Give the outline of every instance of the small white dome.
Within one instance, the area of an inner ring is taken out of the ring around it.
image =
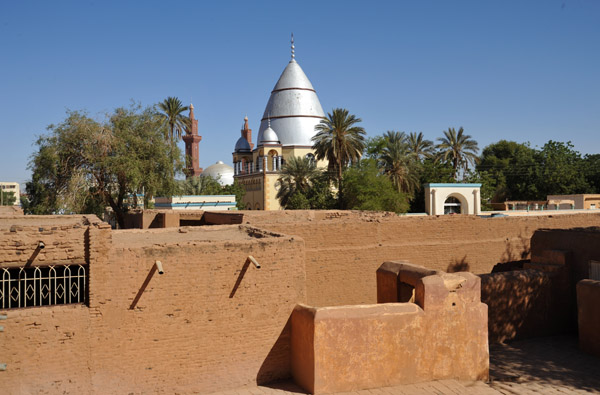
[[[249,143],[244,137],[240,137],[236,143],[234,152],[250,152],[251,148]]]
[[[261,138],[261,139],[258,143],[259,147],[260,145],[271,144],[281,144],[278,137],[277,133],[270,127],[267,128],[267,129],[263,131]]]
[[[234,169],[230,166],[221,161],[217,161],[216,164],[207,167],[201,174],[201,176],[210,176],[215,179],[217,179],[220,184],[224,186],[227,185],[232,185],[234,181]],[[245,141],[247,140],[241,138]]]

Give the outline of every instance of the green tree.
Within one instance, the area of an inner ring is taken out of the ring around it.
[[[38,214],[65,213],[93,213],[100,214],[104,206],[111,206],[120,226],[124,226],[124,216],[128,209],[127,199],[143,193],[145,204],[157,193],[170,196],[176,192],[175,180],[171,176],[173,165],[170,154],[172,148],[164,138],[164,125],[153,108],[141,109],[138,105],[128,109],[118,108],[106,121],[100,122],[89,118],[85,113],[69,111],[65,120],[58,125],[48,126],[49,134],[40,137],[36,143],[38,150],[32,157],[29,167],[32,171],[32,179],[25,187],[30,198],[28,212]],[[175,160],[175,168],[182,169],[181,160]],[[176,146],[177,159],[181,156]]]
[[[407,211],[409,206],[408,201],[408,196],[395,188],[390,179],[380,172],[374,160],[363,160],[360,164],[349,168],[344,173],[344,180],[343,207],[347,209],[383,211],[390,211],[398,213],[403,213]]]
[[[368,159],[373,159],[378,160],[381,154],[386,143],[385,137],[381,135],[376,136],[367,138],[365,144],[364,157]]]
[[[451,183],[455,181],[453,177],[453,168],[449,162],[440,162],[432,158],[426,158],[420,166],[420,176],[419,185],[420,187],[427,183]],[[421,213],[425,212],[425,201],[424,190],[423,188],[419,188],[416,192],[410,203],[410,212],[415,213]]]
[[[600,154],[587,154],[583,159],[583,173],[585,177],[586,181],[590,187],[588,190],[588,193],[600,193]]]
[[[9,206],[14,204],[16,201],[16,197],[14,192],[0,191],[1,195],[1,197],[0,201],[1,205]]]
[[[295,195],[303,195],[306,202],[305,207],[310,205],[306,197],[315,179],[319,172],[314,161],[306,157],[290,157],[282,168],[276,184],[278,191],[276,196],[279,201],[281,206],[285,208],[292,208],[291,201],[296,207],[301,199],[297,197],[293,199]]]
[[[452,163],[453,173],[453,178],[457,181],[459,169],[460,170],[468,171],[469,164],[474,164],[478,159],[477,152],[479,151],[477,142],[470,137],[472,136],[464,134],[464,130],[461,126],[457,132],[454,128],[449,128],[448,131],[444,131],[444,137],[438,138],[439,143],[436,147],[438,151],[438,160],[446,161]]]
[[[211,176],[194,176],[196,177],[191,177],[185,180],[180,181],[179,186],[179,193],[182,195],[217,195],[223,193],[223,188],[217,179],[216,179]]]
[[[181,140],[183,131],[189,127],[189,118],[182,113],[189,110],[189,106],[183,106],[181,100],[176,97],[169,97],[157,105],[162,112],[159,113],[168,127],[165,131],[165,139],[170,139],[172,143]]]
[[[240,210],[246,209],[246,206],[243,200],[246,192],[244,188],[240,185],[236,179],[233,184],[224,186],[222,193],[236,196],[236,207]]]
[[[404,133],[394,132],[389,132],[384,136],[386,141],[379,160],[380,165],[383,171],[390,179],[398,192],[406,192],[409,196],[413,196],[416,190],[419,189],[419,164],[416,158],[409,149]]]
[[[565,143],[550,140],[542,147],[537,156],[537,187],[539,192],[538,199],[545,199],[547,195],[562,194],[571,194],[584,193],[589,190],[589,186],[586,181],[583,171],[583,162],[580,154],[572,148],[574,148],[570,141]]]
[[[476,168],[477,173],[486,173],[490,176],[489,180],[494,182],[492,196],[490,202],[503,202],[507,200],[534,200],[539,198],[539,194],[536,176],[538,167],[536,150],[530,147],[528,143],[518,143],[511,141],[501,140],[485,147]]]
[[[432,157],[434,150],[434,145],[432,141],[425,139],[422,132],[417,133],[412,131],[407,137],[407,141],[408,149],[419,161]]]
[[[336,108],[324,119],[319,124],[315,126],[316,134],[312,139],[317,160],[328,159],[328,170],[335,174],[338,188],[338,198],[341,207],[343,194],[342,181],[342,173],[344,168],[351,162],[359,162],[365,147],[365,132],[363,128],[355,125],[361,122],[361,119],[350,113],[346,109]]]

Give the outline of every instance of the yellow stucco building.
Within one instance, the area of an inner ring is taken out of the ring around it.
[[[316,134],[315,127],[325,116],[315,90],[307,77],[295,59],[292,39],[292,58],[284,70],[272,91],[261,120],[256,147],[252,141],[252,131],[248,125],[248,117],[245,118],[240,137],[237,142],[233,153],[234,177],[246,190],[244,201],[248,210],[281,210],[277,197],[276,183],[279,177],[279,171],[289,157],[304,156],[314,157],[311,138]]]

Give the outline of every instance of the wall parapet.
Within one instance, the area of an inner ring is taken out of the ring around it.
[[[378,272],[378,283],[387,288],[381,294],[388,303],[371,305],[324,307],[296,306],[292,315],[292,374],[296,382],[311,393],[341,392],[441,379],[484,380],[488,378],[489,358],[487,338],[487,306],[479,301],[480,279],[471,273],[449,273],[430,271],[423,267],[403,262],[385,262]],[[391,284],[390,277],[395,276],[397,282],[405,281],[415,286],[415,303],[398,303],[392,299],[399,293]]]

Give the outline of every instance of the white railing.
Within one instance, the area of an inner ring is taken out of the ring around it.
[[[87,265],[76,264],[78,265],[65,265],[9,268],[0,268],[0,308],[4,309],[77,303],[87,303]]]

